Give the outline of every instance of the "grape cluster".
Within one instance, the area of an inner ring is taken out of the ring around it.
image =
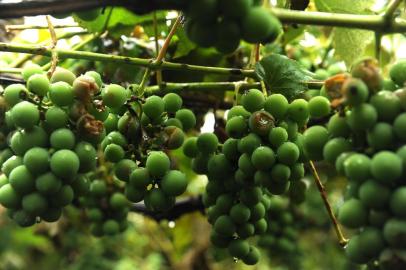
[[[341,85],[339,98],[341,103],[337,113],[331,117],[326,127],[320,126],[311,126],[304,134],[304,148],[315,160],[325,160],[335,165],[338,172],[346,176],[349,181],[349,186],[345,196],[345,203],[339,208],[338,218],[341,223],[350,229],[357,229],[357,233],[350,240],[345,251],[348,258],[355,263],[364,264],[378,261],[381,269],[405,269],[406,261],[397,255],[406,249],[405,241],[406,233],[406,187],[404,181],[406,166],[406,151],[405,140],[406,122],[405,89],[394,91],[382,90],[383,80],[377,69],[369,62],[361,62],[352,70],[352,76],[348,75]],[[405,76],[396,69],[400,67],[396,65],[392,68],[393,80],[400,85],[404,80],[398,77]]]
[[[277,18],[261,7],[262,1],[250,0],[196,0],[188,2],[188,6],[184,12],[186,19],[185,29],[188,36],[195,43],[202,47],[209,47],[214,46],[219,52],[226,53],[230,53],[238,48],[241,39],[251,43],[262,43],[273,42],[278,36],[282,28],[280,23]]]
[[[291,266],[296,261],[291,259],[299,256],[300,251],[297,244],[299,233],[295,215],[294,217],[291,207],[287,198],[273,196],[270,199],[270,207],[266,214],[266,218],[269,225],[267,230],[258,240],[257,245],[268,251],[271,258],[277,257],[278,258],[286,261]]]
[[[71,203],[74,198],[85,193],[88,186],[87,173],[95,169],[96,165],[96,150],[90,135],[87,138],[84,129],[81,137],[77,126],[70,122],[69,111],[75,96],[75,85],[80,79],[65,69],[58,69],[49,80],[38,66],[33,65],[25,68],[22,75],[27,81],[26,85],[14,84],[5,88],[1,96],[3,108],[1,117],[3,122],[2,133],[4,140],[1,153],[1,174],[0,203],[9,210],[9,214],[20,226],[30,226],[40,220],[51,222],[58,220],[64,207]]]
[[[116,178],[126,183],[125,193],[128,199],[133,202],[139,202],[143,200],[148,208],[154,211],[167,211],[174,205],[175,197],[181,195],[187,189],[187,180],[185,175],[177,170],[171,170],[171,163],[167,152],[162,149],[171,150],[181,147],[184,141],[184,133],[196,126],[196,119],[194,114],[191,110],[182,108],[182,98],[177,94],[169,93],[162,98],[154,95],[142,100],[137,100],[138,108],[142,113],[138,112],[133,108],[121,115],[110,114],[104,122],[106,128],[109,132],[101,144],[105,160],[113,164]],[[103,102],[113,110],[115,101],[119,107],[127,99],[124,95],[121,99],[117,99],[119,93],[123,93],[122,89],[114,93],[107,88],[102,92]]]
[[[113,181],[100,178],[96,178],[91,181],[90,188],[88,195],[80,198],[80,205],[86,208],[87,217],[91,222],[91,232],[94,236],[115,235],[126,230],[128,226],[127,219],[127,215],[129,211],[129,203],[126,197],[122,192],[121,188]]]
[[[257,248],[249,244],[247,239],[252,236],[266,233],[270,221],[265,218],[270,205],[267,194],[278,195],[289,193],[298,203],[304,200],[306,186],[301,180],[304,175],[304,167],[303,162],[305,158],[302,148],[302,136],[298,130],[305,126],[309,117],[308,103],[304,100],[299,99],[289,103],[283,95],[275,94],[265,97],[262,92],[256,89],[251,89],[241,97],[241,105],[234,106],[228,113],[225,129],[230,138],[220,145],[217,136],[211,133],[203,133],[196,137],[189,138],[185,141],[183,149],[184,154],[192,159],[192,169],[199,174],[206,174],[209,180],[203,199],[207,210],[208,220],[213,226],[211,241],[216,247],[227,248],[231,256],[240,259],[248,265],[256,264],[259,258],[259,252]]]

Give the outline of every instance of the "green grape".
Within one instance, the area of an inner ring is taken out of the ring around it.
[[[75,152],[71,151],[72,150],[62,149],[64,150],[59,150],[54,153],[51,157],[50,162],[50,166],[51,170],[55,175],[64,179],[73,179],[74,177],[77,173],[79,169],[80,163],[79,159]]]
[[[228,135],[232,138],[236,138],[237,139],[243,137],[246,132],[248,127],[246,122],[244,118],[240,116],[236,116],[227,121],[226,126],[226,131]]]
[[[345,159],[344,164],[344,171],[346,176],[351,180],[359,182],[362,182],[366,180],[370,177],[371,173],[370,172],[372,167],[373,167],[371,159],[367,156],[363,154],[355,153]]]
[[[183,126],[181,121],[176,118],[169,118],[164,122],[164,126],[168,127],[170,126],[174,126],[180,129],[183,129]]]
[[[260,90],[256,89],[250,89],[243,95],[242,100],[242,104],[245,110],[252,113],[256,111],[258,111],[262,109],[265,101],[265,98],[263,94]]]
[[[15,132],[11,138],[10,145],[11,149],[18,155],[23,156],[25,152],[34,147],[46,147],[48,143],[47,135],[43,128],[37,127],[39,126],[34,126],[32,129],[20,131]]]
[[[214,229],[218,234],[226,236],[231,236],[235,233],[236,229],[236,227],[232,220],[229,216],[225,215],[221,215],[223,216],[218,217],[215,222],[213,228],[214,226]]]
[[[226,236],[219,234],[214,230],[212,230],[210,236],[210,240],[213,245],[220,248],[227,248],[229,244],[232,240],[233,238],[229,236]]]
[[[48,152],[47,149],[38,147],[34,147],[29,150],[25,153],[23,158],[23,162],[27,169],[33,174],[38,175],[46,172],[49,168],[49,161],[50,157]]]
[[[305,174],[305,171],[303,163],[295,163],[294,165],[290,167],[291,172],[290,179],[292,181],[297,181],[303,178]]]
[[[152,177],[163,177],[170,168],[170,160],[168,156],[163,152],[159,151],[154,151],[149,154],[149,155],[146,162],[146,167],[148,171]]]
[[[115,84],[111,84],[106,86],[102,92],[102,94],[103,104],[110,108],[116,109],[122,106],[126,103],[127,99],[127,93],[125,88],[119,85]]]
[[[21,165],[23,165],[23,158],[19,157],[21,156],[16,156],[14,155],[9,158],[2,164],[1,171],[3,173],[8,177],[13,169]]]
[[[406,113],[402,113],[397,116],[393,123],[393,130],[396,136],[400,139],[404,141],[406,141]]]
[[[146,100],[142,107],[143,108],[143,112],[152,120],[157,119],[161,116],[165,109],[165,104],[163,99],[157,96],[151,96],[146,99]]]
[[[312,118],[318,118],[326,116],[330,113],[331,110],[330,105],[330,101],[326,98],[321,96],[317,96],[309,100],[308,107],[309,113]]]
[[[257,149],[261,144],[261,138],[257,135],[254,133],[249,133],[248,135],[240,139],[237,144],[238,150],[241,153],[245,153],[249,155],[251,155],[255,149]]]
[[[60,190],[51,197],[51,203],[53,207],[62,207],[66,206],[72,202],[74,198],[74,192],[70,185],[65,185],[61,187]]]
[[[243,223],[237,227],[237,232],[238,236],[244,239],[245,239],[255,234],[255,228],[253,224],[247,223]]]
[[[170,196],[178,196],[185,192],[188,182],[185,174],[179,171],[175,170],[169,170],[162,179],[160,184],[163,192],[167,195]]]
[[[68,122],[68,116],[64,110],[58,107],[53,106],[48,109],[45,114],[45,121],[46,125],[52,129],[56,129],[61,128],[66,126]]]
[[[92,9],[84,11],[76,12],[75,15],[80,19],[84,21],[92,21],[99,17],[100,13],[101,15],[101,9],[99,8],[95,8],[97,9]]]
[[[374,178],[383,183],[387,183],[389,184],[394,181],[398,179],[401,175],[403,170],[403,165],[402,161],[400,157],[394,153],[389,151],[380,151],[374,155],[371,161],[371,173],[374,177]]]
[[[271,115],[265,111],[256,111],[258,112],[254,112],[250,117],[248,122],[251,132],[258,134],[256,135],[264,136],[268,135],[270,130],[275,127],[275,120],[272,115]]]
[[[74,150],[79,159],[80,163],[79,172],[84,173],[84,172],[88,172],[96,168],[97,162],[97,152],[93,145],[87,142],[82,141],[78,143],[77,143]]]
[[[261,146],[256,149],[255,150],[252,154],[251,160],[253,165],[259,170],[267,170],[271,168],[275,162],[275,154],[272,150],[272,149],[266,146]]]
[[[241,171],[248,176],[252,175],[254,174],[256,169],[253,164],[249,155],[248,154],[245,154],[241,155],[238,161],[238,166]],[[268,157],[270,153],[266,150],[264,150],[257,156],[259,156],[258,160],[263,161],[264,161],[263,157],[265,156]],[[257,160],[258,163],[264,166],[268,166],[267,163],[263,164],[258,161]],[[265,158],[265,162],[268,162],[267,158],[266,160]]]
[[[368,256],[364,253],[363,246],[361,246],[360,237],[361,236],[357,235],[351,238],[347,245],[345,249],[345,253],[348,259],[353,262],[359,264],[364,264],[368,262],[369,260]]]
[[[19,226],[23,227],[27,227],[31,226],[35,224],[36,220],[35,216],[32,215],[23,210],[17,210],[12,216],[13,219]]]
[[[406,81],[406,76],[404,72],[406,69],[406,60],[399,60],[391,67],[389,73],[390,77],[394,83],[395,82],[398,85],[402,87],[403,86],[405,81]]]
[[[52,102],[54,104],[58,106],[69,106],[73,104],[74,100],[74,93],[72,87],[72,86],[65,82],[62,81],[58,82],[52,83],[49,89],[49,98]]]
[[[227,121],[234,117],[239,116],[246,118],[250,117],[251,114],[242,106],[240,105],[235,105],[237,106],[234,106],[228,111],[227,116]]]
[[[216,204],[215,206],[212,206],[207,209],[207,214],[208,222],[211,224],[213,224],[218,218],[219,217],[224,213],[220,211]]]
[[[184,131],[188,131],[193,128],[196,124],[196,118],[194,114],[191,110],[187,109],[181,109],[177,111],[175,115],[175,118],[181,121],[183,128]]]
[[[160,189],[158,188],[152,188],[146,195],[144,202],[146,202],[146,206],[148,203],[154,211],[166,211],[172,207],[174,203],[175,199],[174,197],[168,196]]]
[[[64,82],[70,85],[72,85],[76,77],[74,73],[66,69],[60,67],[56,67],[56,68],[52,75],[50,79],[50,82],[53,84],[59,82]],[[87,76],[87,73],[86,74]]]
[[[406,235],[406,221],[400,219],[392,218],[385,223],[383,230],[384,237],[387,243],[392,247],[405,248],[406,246],[405,242],[404,241],[400,241],[401,239],[405,239]]]
[[[90,181],[86,175],[79,175],[71,184],[71,186],[74,192],[75,196],[84,196],[88,194],[90,189]]]
[[[164,110],[170,113],[176,113],[176,111],[180,110],[183,102],[181,97],[178,94],[174,93],[168,93],[163,97],[164,105]]]
[[[400,187],[393,191],[393,192],[390,198],[390,208],[393,213],[400,218],[405,218],[406,216],[406,210],[404,206],[405,206],[406,200],[406,187],[402,186],[404,187]]]
[[[260,202],[250,208],[251,212],[250,221],[257,221],[261,219],[265,216],[266,212],[264,205]]]
[[[197,141],[197,137],[190,137],[186,139],[183,145],[183,151],[184,155],[190,158],[193,158],[197,156],[198,154]],[[223,148],[224,150],[224,145]]]
[[[252,0],[221,0],[223,1],[219,1],[220,8],[222,11],[224,16],[228,18],[232,18],[237,19],[243,18],[249,11],[252,6]],[[239,256],[234,256],[237,257]]]
[[[269,133],[268,139],[271,145],[275,148],[277,148],[282,144],[288,140],[288,135],[287,130],[281,127],[276,127],[272,129],[271,129]]]
[[[285,121],[283,121],[279,122],[279,126],[283,128],[287,131],[289,140],[293,140],[297,139],[299,133],[298,132],[298,125],[296,122],[289,120]]]
[[[117,178],[122,181],[127,182],[129,181],[132,171],[136,169],[137,167],[137,165],[133,160],[129,159],[123,159],[114,165],[114,173]]]
[[[119,145],[112,143],[113,144],[109,144],[104,150],[104,155],[107,161],[116,162],[118,162],[124,158],[125,154],[125,152],[123,148]]]
[[[343,204],[339,210],[338,219],[343,225],[349,228],[357,228],[362,226],[366,224],[367,220],[367,210],[363,204],[359,200],[355,199],[350,199]]]
[[[287,165],[291,165],[295,164],[298,159],[300,154],[299,149],[294,143],[290,142],[286,142],[284,143],[278,147],[277,152],[277,157],[278,161],[282,163]]]
[[[296,99],[291,103],[289,104],[288,111],[288,116],[293,120],[299,124],[301,125],[305,123],[309,117],[309,112],[308,103],[306,100],[302,99]]]
[[[257,187],[248,187],[240,191],[240,199],[242,203],[248,206],[252,206],[260,202],[263,195],[261,188]]]
[[[212,133],[203,133],[198,136],[196,144],[199,151],[204,154],[210,154],[215,152],[217,148],[218,144],[218,139],[216,135]]]
[[[377,209],[383,209],[389,200],[390,194],[390,189],[387,187],[373,180],[369,180],[365,182],[359,187],[358,194],[358,196],[361,202],[366,206],[370,208]]]
[[[265,218],[263,218],[255,222],[254,226],[255,228],[255,233],[260,235],[265,233],[266,232],[268,227],[268,223]]]
[[[375,125],[372,129],[368,131],[367,136],[367,141],[369,145],[370,146],[376,150],[381,150],[390,148],[394,142],[395,141],[393,128],[390,124],[381,122]]]
[[[110,113],[109,113],[107,117],[103,123],[107,133],[109,133],[117,129],[118,120],[118,116],[116,114]]]
[[[11,111],[11,115],[14,122],[16,126],[23,128],[29,129],[31,128],[38,123],[40,118],[40,114],[38,108],[33,104],[27,101],[22,101],[14,106]]]
[[[217,209],[216,212],[218,212],[221,214],[227,214],[230,210],[233,205],[234,201],[234,199],[232,195],[227,193],[228,194],[223,194],[218,197],[217,198],[215,204],[215,209]]]
[[[226,177],[231,174],[233,170],[232,166],[225,156],[224,154],[215,154],[217,155],[212,155],[210,158],[207,166],[209,175],[213,177]]]
[[[27,90],[24,85],[20,84],[11,84],[4,89],[3,96],[7,104],[11,107],[12,107],[21,101],[22,101],[21,97],[27,93]]]
[[[368,129],[374,126],[377,121],[377,114],[376,110],[372,105],[363,103],[353,108],[351,112],[348,112],[350,113],[346,115],[347,122],[352,130],[355,131],[363,131]]]
[[[35,74],[43,74],[44,72],[41,67],[39,65],[32,63],[29,64],[25,65],[21,73],[22,76],[25,81],[28,81],[30,77],[34,75]]]
[[[229,213],[232,220],[235,224],[243,224],[247,222],[250,219],[251,213],[250,209],[245,205],[243,203],[239,203],[234,205],[233,205],[231,209],[230,208],[230,213]]]
[[[228,250],[231,256],[238,258],[242,258],[246,256],[248,253],[250,248],[249,244],[246,240],[238,239],[234,239],[229,243],[228,248]]]
[[[242,35],[244,39],[248,42],[252,43],[267,42],[272,42],[278,36],[281,31],[281,25],[277,18],[269,14],[266,10],[259,7],[256,7],[249,9],[248,13],[242,20]]]
[[[75,136],[71,130],[65,128],[61,128],[56,130],[51,133],[50,138],[50,143],[52,147],[56,150],[65,149],[72,149],[75,145]]]
[[[14,189],[10,184],[6,184],[1,187],[0,188],[0,204],[7,208],[16,209],[20,206],[21,202],[21,198],[20,196]]]
[[[372,106],[376,109],[378,115],[378,119],[383,121],[392,122],[395,117],[400,113],[401,109],[401,102],[398,96],[394,93],[390,91],[379,91],[379,92],[371,97],[370,102]]]
[[[102,230],[103,228],[103,233],[107,235],[114,235],[118,234],[120,230],[119,223],[115,220],[114,220],[111,219],[104,222],[103,225]]]
[[[12,170],[8,178],[11,185],[15,191],[22,195],[32,192],[35,188],[35,181],[34,177],[27,168],[26,166],[22,165],[20,165]]]
[[[248,265],[253,265],[257,264],[260,258],[260,252],[256,247],[252,246],[251,245],[248,254],[242,258],[241,258],[244,263]]]
[[[224,143],[222,149],[222,151],[226,158],[231,161],[234,161],[238,159],[240,154],[238,151],[238,145],[239,141],[237,139],[229,138]]]
[[[28,79],[27,83],[27,87],[29,91],[34,93],[41,97],[44,97],[48,92],[50,88],[50,83],[47,76],[44,74],[34,74]]]
[[[94,222],[101,221],[103,220],[103,213],[100,209],[96,208],[92,208],[87,210],[87,216],[89,219],[90,220]]]
[[[208,23],[208,24],[200,22],[190,21],[188,27],[186,27],[188,35],[191,41],[195,42],[195,43],[201,47],[206,48],[210,47],[215,45],[216,41],[216,37],[213,33],[213,29],[215,29],[217,25],[213,22]]]
[[[35,192],[24,196],[22,199],[22,204],[23,210],[30,214],[35,215],[39,215],[43,213],[47,210],[48,206],[48,203],[45,197],[44,197],[40,194]]]
[[[127,140],[120,132],[114,131],[112,132],[111,132],[106,136],[106,140],[107,140],[109,144],[112,143],[119,145],[123,147],[124,147],[128,144]]]
[[[93,78],[98,86],[98,87],[100,90],[103,84],[103,82],[101,76],[98,72],[94,71],[87,71],[85,74],[85,76],[89,76]]]
[[[90,115],[94,116],[95,119],[100,121],[104,121],[107,119],[110,110],[106,107],[97,108],[96,106],[90,106],[92,107],[88,108],[88,111]],[[117,128],[121,131],[120,127]]]
[[[116,192],[110,196],[109,204],[113,210],[119,210],[124,208],[128,206],[128,202],[125,196],[121,193]]]
[[[1,187],[8,183],[8,179],[6,175],[5,174],[1,174],[3,175],[0,175],[0,187]]]
[[[369,213],[368,221],[370,225],[380,228],[382,228],[386,222],[389,218],[390,217],[389,213],[388,213],[384,211],[379,211],[371,209]]]
[[[48,208],[48,210],[40,215],[41,219],[46,222],[56,222],[61,217],[62,213],[62,209],[60,208]]]
[[[305,194],[307,187],[305,182],[300,180],[298,180],[296,181],[291,183],[289,187],[289,197],[292,202],[296,204],[299,204],[305,201]]]
[[[324,146],[328,141],[328,131],[322,126],[315,125],[307,129],[304,133],[303,141],[304,151],[309,159],[317,160],[321,160],[323,156],[323,150]]]
[[[134,202],[139,202],[143,200],[146,192],[146,190],[142,189],[136,188],[130,185],[126,185],[125,190],[125,195],[129,201]]]
[[[52,173],[51,172],[47,172],[37,177],[35,181],[35,185],[37,190],[38,191],[42,194],[47,195],[52,195],[59,191],[62,186],[62,181],[58,178]]]
[[[207,165],[209,160],[211,156],[210,155],[198,154],[192,161],[192,170],[198,174],[203,174],[207,173]]]
[[[217,29],[216,33],[219,38],[215,44],[216,50],[224,54],[229,54],[235,51],[240,46],[241,33],[239,24],[235,21],[230,20],[224,19],[216,24]],[[245,1],[247,0],[242,0]]]
[[[325,160],[333,164],[335,164],[336,160],[340,154],[344,153],[345,152],[351,151],[352,147],[351,143],[347,140],[343,138],[337,137],[330,140],[324,145],[323,152],[323,156]]]
[[[107,188],[106,183],[102,180],[94,180],[90,185],[90,191],[91,195],[100,197],[105,195],[107,192]]]
[[[361,104],[367,101],[369,95],[369,91],[367,86],[362,80],[355,78],[348,78],[344,83],[342,87],[343,87],[343,91],[346,104],[350,105],[351,106],[356,106]]]
[[[212,20],[212,19],[217,17],[218,11],[218,1],[216,0],[204,0],[202,1],[194,1],[189,3],[188,8],[185,13],[189,16],[194,20],[201,22],[207,22]]]

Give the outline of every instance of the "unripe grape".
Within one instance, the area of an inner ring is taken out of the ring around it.
[[[245,109],[249,112],[253,112],[258,111],[262,109],[265,101],[265,98],[263,94],[260,90],[256,89],[250,89],[242,98],[242,104]]]
[[[395,119],[393,125],[393,130],[396,136],[400,139],[404,141],[406,141],[406,113],[401,113],[403,114],[399,114]]]
[[[55,129],[61,128],[66,126],[68,122],[68,116],[64,110],[58,107],[53,106],[48,109],[45,114],[45,122],[48,128]]]
[[[104,151],[104,154],[107,161],[116,162],[118,162],[124,158],[125,154],[124,149],[119,145],[112,143],[107,146]]]
[[[123,209],[123,208],[127,207],[128,203],[128,202],[125,196],[121,193],[115,192],[115,193],[111,195],[109,202],[109,206],[110,205],[112,209],[117,210]]]
[[[271,145],[275,148],[279,147],[280,145],[288,140],[288,135],[287,130],[281,127],[276,127],[272,129],[271,129],[268,136],[268,139]]]
[[[11,115],[14,122],[16,126],[23,128],[29,129],[36,125],[39,121],[40,116],[38,108],[33,104],[27,101],[22,101],[14,106],[11,111]]]
[[[219,234],[226,236],[231,236],[235,233],[236,229],[236,227],[235,225],[229,216],[225,215],[222,215],[215,221],[214,226],[213,226],[215,231]]]
[[[87,142],[82,141],[78,143],[77,143],[74,150],[79,159],[80,163],[79,172],[83,173],[88,172],[92,170],[96,167],[97,163],[97,152],[93,145]]]
[[[52,197],[50,202],[53,207],[62,207],[66,206],[72,202],[74,198],[74,192],[70,185],[63,185],[60,190]]]
[[[373,180],[369,180],[365,182],[359,187],[358,194],[358,196],[362,203],[366,206],[370,208],[377,209],[383,209],[389,200],[390,194],[390,189],[387,187]]]
[[[80,163],[78,156],[72,151],[70,150],[62,149],[64,150],[59,150],[55,152],[52,156],[50,160],[50,167],[52,171],[55,175],[64,179],[72,179],[77,173],[79,169]]]
[[[46,222],[56,222],[61,217],[62,213],[62,209],[60,208],[48,208],[48,210],[40,215],[41,219]]]
[[[238,1],[232,0],[223,0],[218,2],[222,11],[225,17],[238,19],[242,18],[246,15],[247,15],[249,11],[252,6],[252,0],[236,0]]]
[[[34,177],[30,172],[25,165],[20,165],[12,170],[8,178],[11,185],[15,191],[22,195],[32,192],[35,188],[35,181]]]
[[[229,136],[233,138],[241,138],[247,131],[248,126],[244,118],[240,116],[236,116],[227,121],[226,126],[226,131]]]
[[[390,77],[395,83],[401,87],[403,87],[404,83],[406,80],[405,69],[406,71],[406,60],[399,60],[390,68],[390,72],[389,73]]]
[[[270,147],[262,146],[256,149],[252,154],[251,160],[256,169],[261,170],[267,170],[271,168],[275,162],[275,154]]]
[[[129,159],[123,159],[114,165],[114,173],[117,178],[122,181],[128,182],[130,178],[130,176],[133,170],[137,169],[137,165],[133,160]]]
[[[369,260],[368,256],[365,254],[360,242],[360,237],[361,236],[357,235],[352,237],[346,247],[345,251],[346,255],[349,259],[351,261],[354,263],[360,264],[364,264],[368,262]]]
[[[170,113],[174,113],[179,110],[181,109],[182,105],[183,102],[181,97],[178,94],[174,93],[168,93],[163,97],[164,105],[164,110]]]
[[[93,78],[98,86],[99,88],[100,90],[101,88],[103,83],[102,80],[101,76],[98,72],[94,71],[87,71],[85,74],[85,76],[89,76]]]
[[[31,173],[37,175],[44,173],[49,169],[49,159],[50,157],[48,152],[45,148],[35,147],[27,151],[24,156],[23,160],[24,164]]]
[[[278,161],[284,164],[289,165],[293,165],[298,160],[299,156],[300,153],[298,148],[294,143],[290,142],[286,142],[277,148],[277,157]]]
[[[344,96],[345,98],[346,104],[353,106],[359,105],[367,101],[369,95],[369,91],[367,86],[362,80],[355,78],[348,78],[348,79],[344,81],[344,83],[342,87]]]
[[[339,211],[338,220],[345,226],[349,228],[357,228],[362,226],[366,224],[367,220],[367,210],[365,207],[359,200],[355,199],[351,199],[347,201],[341,206],[341,207]]]
[[[240,142],[236,139],[230,138],[224,142],[222,150],[223,154],[225,155],[227,159],[231,161],[233,160],[237,160],[239,157],[238,146],[238,142]]]
[[[405,218],[406,216],[406,210],[404,206],[405,206],[406,200],[406,187],[403,186],[396,189],[392,194],[390,200],[390,208],[392,212],[400,218]]]
[[[193,158],[197,156],[198,154],[197,141],[197,137],[190,137],[186,139],[183,145],[183,151],[184,155],[190,158]]]
[[[171,196],[178,196],[185,192],[187,185],[188,182],[185,174],[179,171],[175,170],[169,170],[164,176],[161,181],[161,186],[162,190],[166,195]]]
[[[21,96],[27,94],[28,91],[24,85],[20,84],[11,84],[4,89],[4,91],[3,95],[6,102],[11,108],[22,100]]]
[[[127,93],[125,88],[119,85],[115,84],[111,84],[106,86],[102,92],[102,97],[104,105],[111,108],[118,108],[124,105],[127,100]],[[158,108],[155,109],[158,110]]]
[[[246,118],[247,118],[251,115],[244,107],[240,105],[235,105],[237,106],[233,106],[228,112],[227,117],[227,121],[228,121],[232,118],[236,116],[240,116]]]
[[[334,164],[339,155],[342,153],[350,151],[352,147],[351,143],[347,140],[343,138],[335,138],[330,140],[324,145],[323,152],[323,156],[325,160],[333,164]]]
[[[42,194],[47,195],[53,195],[57,192],[59,191],[62,186],[62,181],[58,178],[52,173],[48,172],[39,176],[38,176],[35,182],[36,189]]]
[[[144,202],[147,201],[146,205],[149,204],[154,211],[165,211],[169,209],[173,206],[175,198],[170,196],[168,196],[161,190],[163,189],[156,188],[152,188],[146,195]]]
[[[170,162],[169,157],[163,152],[159,151],[155,151],[150,153],[147,159],[146,163],[146,167],[152,177],[163,177],[170,168]]]
[[[242,260],[245,264],[249,265],[253,265],[257,264],[260,258],[260,254],[259,250],[255,247],[254,246],[250,246],[250,249],[247,255],[242,258]]]
[[[406,221],[405,221],[401,219],[391,218],[385,224],[383,229],[384,237],[387,243],[392,247],[405,248],[406,246],[405,242],[403,241],[399,241],[400,239],[404,239],[406,236]]]
[[[56,82],[50,85],[49,91],[48,95],[53,104],[57,105],[58,106],[69,106],[73,104],[74,100],[74,93],[72,87],[72,86],[65,82],[61,81],[60,82]]]
[[[56,130],[51,133],[50,138],[50,143],[52,147],[56,150],[65,149],[71,149],[74,147],[75,143],[75,136],[71,130],[65,128],[61,128]]]
[[[218,144],[218,139],[216,135],[212,133],[203,133],[198,136],[196,144],[199,151],[204,154],[210,154],[215,152],[217,148]]]
[[[134,202],[134,203],[139,202],[143,200],[147,190],[143,189],[136,188],[130,185],[126,185],[125,190],[125,195],[129,201]]]
[[[118,222],[115,220],[110,219],[110,220],[105,221],[103,224],[103,233],[107,235],[113,235],[118,234],[120,230]]]
[[[346,115],[347,122],[353,131],[363,131],[368,129],[374,126],[377,121],[377,114],[376,110],[373,106],[369,104],[363,103],[353,108],[351,112]]]
[[[72,85],[76,77],[74,73],[66,69],[60,67],[56,67],[56,68],[52,75],[50,79],[50,82],[53,84],[59,82],[64,82],[70,85]]]
[[[277,18],[269,14],[266,10],[259,7],[255,7],[250,9],[247,15],[243,18],[242,23],[242,31],[244,40],[245,40],[251,43],[256,43],[268,41],[271,42],[278,36],[281,31],[281,25]]]
[[[361,154],[355,153],[357,154],[353,154],[344,160],[344,170],[345,174],[349,179],[353,181],[362,182],[369,178],[371,174],[370,172],[371,170],[372,165],[371,161],[369,157],[363,154]]]
[[[231,241],[228,247],[228,250],[231,256],[238,258],[242,258],[248,254],[249,250],[250,247],[248,242],[244,240],[240,239],[235,239]]]
[[[44,74],[34,74],[28,79],[27,83],[27,87],[29,91],[34,93],[41,97],[43,97],[46,95],[50,88],[50,83],[47,76]]]
[[[383,183],[390,183],[396,180],[401,176],[403,169],[403,164],[401,158],[394,153],[389,151],[380,151],[373,156],[371,163],[371,173],[374,177],[374,178]]]
[[[28,195],[27,195],[22,198],[22,204],[23,210],[24,210],[30,214],[35,215],[33,216],[39,215],[43,213],[47,210],[48,206],[48,203],[45,197],[44,197],[38,193],[32,193]]]
[[[187,109],[181,109],[177,111],[175,117],[182,122],[183,128],[184,131],[188,131],[193,128],[196,124],[196,118],[194,114],[191,110]]]
[[[392,122],[401,111],[401,102],[398,96],[394,93],[390,91],[379,91],[378,93],[372,96],[370,100],[370,104],[376,109],[378,115],[378,119],[383,121]]]
[[[1,203],[4,207],[9,208],[15,209],[19,207],[21,203],[21,198],[20,196],[14,189],[10,184],[6,184],[0,188],[0,205]]]
[[[39,65],[32,63],[29,64],[25,65],[21,73],[22,76],[25,81],[28,81],[30,77],[34,75],[35,74],[43,74],[44,72],[41,67]]]
[[[249,208],[243,204],[241,203],[240,203],[233,205],[230,211],[230,216],[234,223],[239,224],[243,224],[249,220],[251,213]]]
[[[258,148],[261,144],[261,138],[257,135],[254,133],[249,133],[248,135],[242,138],[238,141],[238,151],[241,153],[245,153],[249,155],[251,155],[254,150]]]
[[[308,106],[309,112],[309,113],[312,118],[320,118],[326,116],[330,113],[331,109],[330,108],[330,103],[328,99],[324,97],[321,96],[317,96],[309,100]]]

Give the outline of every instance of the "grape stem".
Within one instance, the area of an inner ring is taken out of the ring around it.
[[[51,44],[49,47],[51,51],[52,49],[51,66],[48,72],[47,73],[48,78],[52,78],[51,77],[56,69],[57,66],[59,61],[58,54],[53,50],[56,48],[58,40],[55,30],[52,24],[51,19],[49,15],[47,15],[46,18],[50,35],[51,37]]]
[[[153,22],[154,34],[154,38],[156,54],[158,55],[159,53],[160,48],[159,47],[159,39],[158,26],[158,22],[155,10],[153,13]],[[162,72],[163,71],[159,70],[156,72],[156,76],[157,84],[161,84],[163,79],[162,76]]]
[[[48,29],[48,26],[46,25],[6,25],[5,28],[7,32],[15,31],[19,31],[29,29]],[[77,24],[59,24],[52,26],[56,29],[65,28],[74,28],[81,27]]]
[[[203,204],[201,196],[195,197],[190,197],[186,199],[180,200],[176,202],[173,208],[165,212],[158,213],[147,209],[144,203],[136,203],[132,204],[131,211],[139,213],[149,217],[157,221],[166,220],[170,221],[175,220],[185,214],[194,212],[198,211],[204,213],[205,208]]]
[[[403,0],[394,0],[389,3],[385,12],[383,15],[389,22],[391,21],[396,10],[399,6]]]
[[[313,161],[309,161],[309,165],[311,170],[314,177],[315,183],[318,189],[326,209],[330,218],[332,222],[337,236],[339,241],[339,244],[343,247],[345,247],[348,242],[348,238],[347,240],[344,235],[336,217],[328,200],[326,191],[321,181],[318,173]]]

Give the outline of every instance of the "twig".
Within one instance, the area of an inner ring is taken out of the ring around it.
[[[156,12],[153,12],[153,22],[155,45],[156,54],[158,55],[159,53],[159,39],[158,26],[158,22],[156,14]],[[157,84],[160,85],[162,82],[162,72],[161,70],[157,70],[156,75]]]
[[[322,198],[324,204],[330,218],[332,222],[337,236],[339,241],[339,244],[343,247],[348,243],[348,239],[345,238],[342,231],[337,219],[334,214],[331,206],[328,200],[327,196],[326,191],[321,181],[313,161],[309,161],[309,164],[317,186],[320,194]]]
[[[47,15],[46,18],[48,25],[49,30],[51,38],[52,43],[51,41],[50,49],[52,50],[51,65],[51,66],[48,72],[47,71],[47,75],[50,79],[56,69],[58,62],[58,54],[53,50],[56,48],[58,40],[49,15]]]
[[[5,28],[7,32],[24,30],[29,29],[48,29],[48,25],[6,25]],[[53,25],[54,30],[55,29],[66,28],[72,28],[81,27],[77,24],[56,24],[58,25]]]
[[[386,10],[383,15],[388,21],[391,21],[396,10],[399,6],[403,0],[392,0],[388,5]]]
[[[169,221],[175,220],[185,214],[198,211],[203,212],[205,208],[202,201],[201,196],[197,197],[189,197],[191,198],[181,200],[175,203],[174,207],[168,211],[159,213],[148,210],[143,203],[136,203],[131,206],[131,211],[139,213],[149,217],[157,221],[166,220],[171,220]]]

